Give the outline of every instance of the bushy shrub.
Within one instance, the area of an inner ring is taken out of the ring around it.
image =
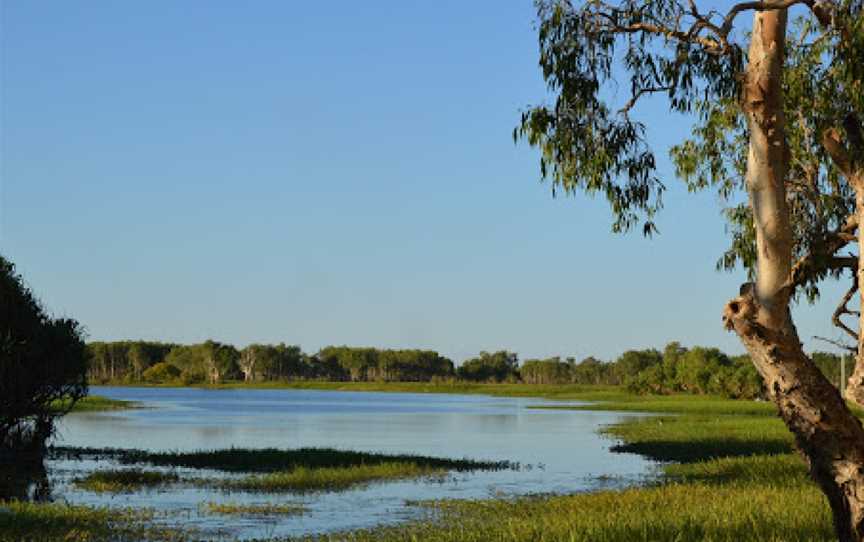
[[[142,374],[144,381],[152,383],[163,383],[173,381],[177,379],[181,376],[181,370],[169,363],[165,362],[160,362],[146,369]]]
[[[75,320],[64,318],[56,319],[49,316],[16,272],[13,264],[0,255],[0,459],[23,454],[41,457],[47,439],[53,432],[55,418],[66,413],[76,401],[87,395],[86,371],[87,367],[87,355],[79,324]]]

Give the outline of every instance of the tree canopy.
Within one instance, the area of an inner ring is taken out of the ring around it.
[[[53,433],[55,418],[69,410],[75,402],[87,394],[85,346],[79,324],[69,318],[51,318],[17,273],[13,264],[0,255],[0,460],[9,455],[31,454],[39,458],[47,438]]]

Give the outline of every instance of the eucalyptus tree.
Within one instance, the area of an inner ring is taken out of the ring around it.
[[[720,266],[744,265],[752,277],[723,309],[723,323],[740,337],[782,417],[808,461],[811,474],[829,500],[839,540],[864,540],[864,430],[835,389],[804,352],[788,306],[796,297],[816,298],[820,281],[851,267],[857,276],[864,271],[858,258],[838,253],[864,232],[864,146],[860,121],[864,112],[864,23],[861,0],[782,0],[742,1],[720,11],[697,5],[698,0],[600,1],[543,0],[538,2],[540,65],[555,103],[526,110],[514,134],[540,149],[540,173],[551,182],[553,192],[601,194],[609,200],[615,232],[640,225],[645,234],[653,233],[664,189],[644,124],[636,117],[646,97],[664,98],[670,111],[694,118],[693,135],[671,151],[678,173],[692,189],[716,188],[724,199],[733,241]],[[859,344],[859,362],[851,381],[854,397],[864,381],[864,351]],[[609,87],[623,78],[628,97],[617,104],[609,97]],[[789,9],[801,15],[801,23],[789,30]],[[753,26],[741,28],[743,14],[752,13]],[[849,329],[858,342],[864,334],[859,330]],[[858,287],[854,275],[847,299]],[[835,320],[845,315],[843,302]]]

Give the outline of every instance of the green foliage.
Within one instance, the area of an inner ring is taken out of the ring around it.
[[[647,22],[674,30],[687,15],[690,5],[675,1],[636,2],[626,1],[614,7],[594,1],[579,5],[557,0],[538,1],[540,64],[544,78],[554,98],[554,105],[534,107],[523,113],[520,124],[514,132],[514,139],[522,138],[541,151],[540,168],[542,176],[551,180],[553,193],[559,189],[568,194],[583,191],[590,195],[601,193],[608,199],[614,218],[613,231],[629,229],[644,215],[643,232],[649,235],[655,228],[652,219],[660,206],[664,186],[656,175],[656,158],[645,138],[645,125],[631,118],[629,112],[643,94],[661,92],[667,97],[670,111],[690,114],[697,99],[731,100],[738,95],[738,78],[743,59],[740,48],[733,45],[722,55],[694,43],[673,40],[667,32],[619,32],[616,28]],[[601,97],[602,93],[617,84],[622,72],[628,80],[631,100],[616,107]]]
[[[56,319],[49,316],[17,274],[12,263],[0,256],[0,462],[5,461],[7,454],[15,455],[23,453],[41,455],[45,441],[53,432],[55,418],[63,414],[87,394],[85,346],[79,324],[72,319]]]
[[[657,357],[643,355],[645,359],[640,363],[630,359],[626,368],[621,367],[629,391],[637,393],[652,393],[659,394],[681,392],[718,395],[734,398],[754,398],[763,396],[761,379],[747,356],[729,357],[715,348],[696,347],[688,349],[674,342],[666,346],[662,357],[655,351]],[[627,352],[617,363],[622,364],[626,356],[633,354]]]
[[[490,382],[498,382],[509,381],[518,379],[518,355],[507,351],[499,351],[494,353],[481,352],[479,357],[470,359],[462,363],[457,370],[457,374],[460,379],[471,381]]]
[[[163,383],[177,380],[181,375],[181,370],[169,363],[165,362],[160,362],[148,368],[141,374],[141,378],[146,382],[157,383]]]
[[[797,259],[811,253],[818,256],[802,282],[806,297],[813,302],[818,296],[818,283],[827,277],[839,278],[843,268],[830,265],[829,258],[835,250],[828,242],[833,232],[839,230],[855,207],[854,193],[848,182],[842,182],[840,174],[821,144],[821,136],[826,129],[840,126],[849,114],[861,117],[864,111],[849,92],[856,86],[840,80],[841,69],[850,63],[836,55],[840,42],[837,31],[826,32],[812,17],[796,20],[787,42],[787,55],[784,76],[786,135],[790,153],[787,198],[793,230],[793,252]],[[756,260],[755,233],[750,207],[742,202],[748,144],[748,132],[743,112],[735,99],[701,100],[696,104],[699,120],[691,138],[672,148],[671,152],[678,176],[685,180],[691,192],[714,187],[725,206],[724,211],[732,243],[717,263],[717,268],[731,270],[740,264],[754,277]]]

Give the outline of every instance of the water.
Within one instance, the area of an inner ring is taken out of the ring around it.
[[[50,461],[49,473],[55,485],[55,497],[74,503],[120,506],[150,507],[160,512],[164,522],[197,527],[209,536],[230,539],[304,534],[365,527],[417,517],[422,512],[409,501],[448,498],[482,498],[543,493],[570,493],[638,483],[651,471],[652,464],[638,456],[608,452],[612,441],[598,434],[598,429],[634,414],[602,412],[530,409],[549,402],[534,399],[479,396],[289,390],[210,390],[186,388],[131,388],[93,387],[92,394],[140,402],[148,408],[100,413],[73,413],[61,422],[55,444],[71,446],[138,448],[156,451],[212,449],[231,447],[319,447],[477,459],[517,461],[529,467],[516,471],[462,473],[441,479],[381,483],[343,492],[299,495],[244,493],[225,494],[202,488],[172,488],[109,496],[74,489],[68,481],[108,462]],[[201,504],[208,502],[305,504],[309,512],[297,517],[243,518],[218,516],[202,512]],[[179,468],[178,473],[201,477],[203,472]],[[216,472],[206,472],[205,476],[225,476]]]

